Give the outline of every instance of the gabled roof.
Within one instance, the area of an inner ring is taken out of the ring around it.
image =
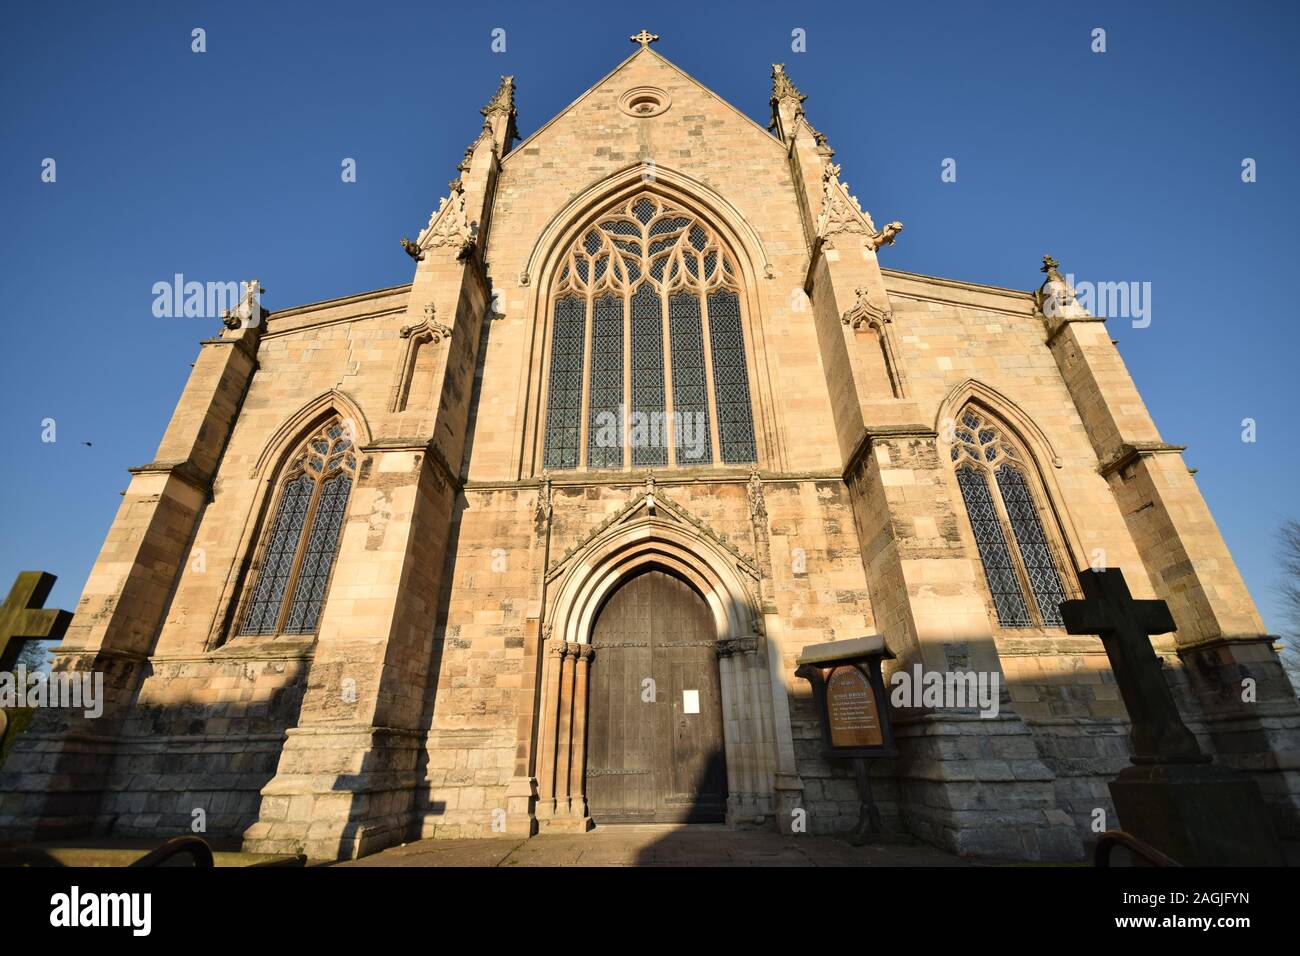
[[[502,160],[503,164],[535,140],[545,131],[577,107],[613,77],[640,57],[651,56],[668,68],[707,93],[736,115],[751,125],[773,144],[784,150],[783,143],[768,130],[696,78],[654,50],[647,46],[636,50],[597,81],[566,107],[516,145]]]

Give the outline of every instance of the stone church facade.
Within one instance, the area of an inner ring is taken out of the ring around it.
[[[518,143],[513,79],[503,79],[441,205],[413,243],[410,284],[265,314],[253,296],[202,349],[154,460],[135,468],[55,666],[105,672],[110,704],[98,721],[42,711],[0,772],[0,834],[22,837],[95,833],[160,836],[189,831],[199,809],[209,834],[258,850],[353,858],[411,838],[582,830],[623,820],[701,820],[822,833],[851,829],[859,809],[853,777],[824,758],[816,716],[794,661],[806,646],[876,633],[897,653],[889,668],[997,673],[1004,689],[996,717],[965,707],[896,709],[898,757],[875,768],[875,790],[887,826],[958,853],[1028,860],[1081,859],[1100,808],[1115,825],[1106,782],[1128,762],[1127,717],[1099,639],[1066,635],[1056,604],[1079,594],[1078,569],[1120,567],[1135,596],[1167,600],[1179,629],[1153,640],[1184,715],[1207,751],[1258,780],[1279,832],[1296,837],[1300,712],[1259,615],[1177,446],[1162,440],[1102,321],[1081,310],[1051,260],[1035,294],[884,268],[901,223],[878,227],[851,195],[790,76],[776,66],[766,130],[662,57],[643,33],[634,53],[560,114]]]

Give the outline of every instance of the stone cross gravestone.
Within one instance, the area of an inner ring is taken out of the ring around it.
[[[55,575],[41,571],[24,571],[18,575],[6,599],[0,607],[0,668],[9,668],[17,658],[25,641],[36,640],[58,640],[62,638],[72,620],[72,613],[63,610],[44,609],[43,605],[57,579]],[[5,738],[9,723],[7,715],[0,709],[0,763],[6,751]]]
[[[27,640],[60,640],[72,620],[72,613],[62,610],[44,609],[43,605],[57,579],[55,575],[41,571],[24,571],[18,575],[6,599],[0,607],[0,666],[8,666],[17,656],[19,644]]]
[[[1150,635],[1171,632],[1177,628],[1164,601],[1133,599],[1119,568],[1079,572],[1085,599],[1061,602],[1060,609],[1068,633],[1100,635],[1131,722],[1132,764],[1108,785],[1122,827],[1183,865],[1284,865],[1283,855],[1257,784],[1251,779],[1213,765],[1183,721],[1150,640]]]
[[[1068,633],[1100,635],[1131,721],[1130,737],[1133,763],[1206,763],[1211,759],[1203,754],[1195,738],[1182,719],[1148,636],[1173,632],[1177,628],[1164,600],[1133,600],[1120,569],[1082,572],[1080,576],[1086,599],[1062,602],[1060,608]]]

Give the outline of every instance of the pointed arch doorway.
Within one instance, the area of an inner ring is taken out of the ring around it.
[[[605,602],[593,623],[585,773],[588,811],[595,825],[617,823],[722,822],[726,817],[727,791],[722,706],[713,615],[704,599],[685,581],[653,565],[624,582]]]

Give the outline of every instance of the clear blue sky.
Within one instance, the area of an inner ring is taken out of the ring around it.
[[[810,120],[829,137],[846,180],[877,222],[904,219],[907,232],[881,258],[890,267],[1025,289],[1037,286],[1039,257],[1050,250],[1080,279],[1152,282],[1152,324],[1141,330],[1120,319],[1108,324],[1166,440],[1180,444],[1272,630],[1284,626],[1275,594],[1274,530],[1285,516],[1297,516],[1297,298],[1288,284],[1299,260],[1297,151],[1297,3],[659,3],[624,14],[620,4],[462,3],[10,2],[0,31],[0,274],[4,281],[3,393],[0,412],[8,463],[0,473],[0,585],[22,568],[46,569],[60,576],[51,604],[72,609],[128,483],[126,467],[150,461],[211,319],[154,318],[151,287],[178,272],[198,281],[260,277],[271,309],[407,282],[413,271],[396,240],[420,230],[481,122],[479,113],[504,73],[517,76],[520,131],[527,136],[631,52],[628,36],[645,26],[663,37],[655,49],[766,125],[771,62],[782,62],[805,93]],[[1241,183],[1242,158],[1258,161],[1258,183]],[[358,182],[340,182],[342,158],[357,159]],[[943,158],[957,159],[957,183],[940,182]],[[1107,53],[1090,52],[1092,28],[1106,29]],[[1257,420],[1258,442],[1241,442],[1241,419]],[[192,28],[206,29],[207,53],[191,53]],[[42,419],[57,420],[57,442],[41,442]],[[56,159],[57,182],[41,183],[41,162]],[[491,52],[492,29],[506,30],[506,53]],[[806,30],[807,52],[791,52],[793,29]]]

